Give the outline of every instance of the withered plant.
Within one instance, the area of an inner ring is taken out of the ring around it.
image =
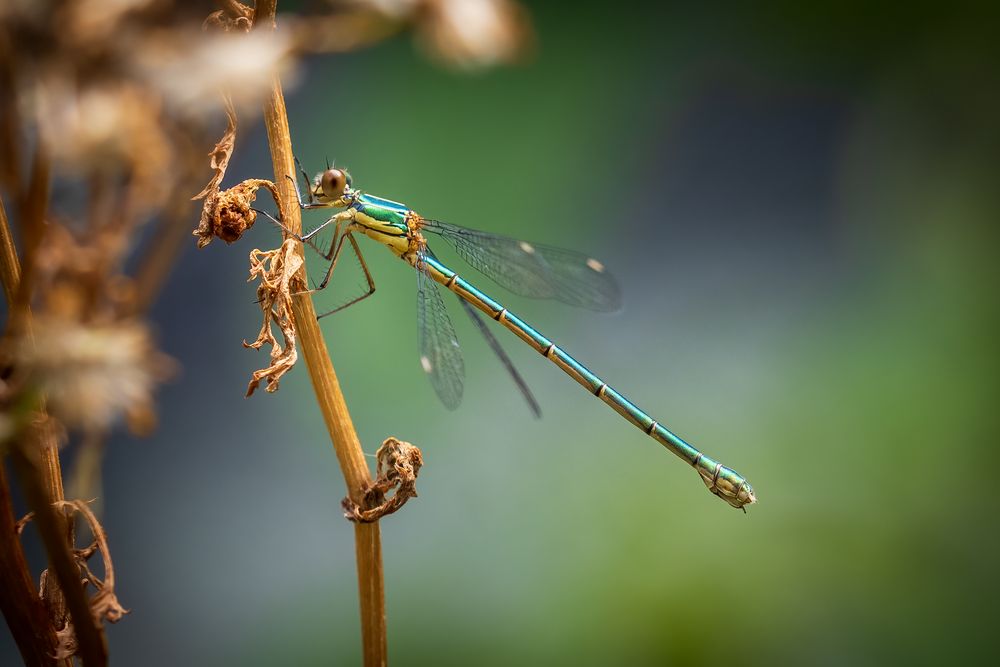
[[[366,47],[402,30],[412,30],[421,49],[442,65],[472,69],[506,62],[523,54],[531,36],[523,10],[511,0],[348,0],[334,3],[319,16],[277,16],[275,0],[248,7],[234,0],[219,0],[214,7],[169,0],[11,0],[0,5],[0,269],[8,309],[0,353],[0,499],[0,607],[26,665],[106,665],[109,651],[102,626],[127,614],[116,592],[109,543],[96,511],[101,453],[107,436],[122,425],[138,437],[156,428],[155,389],[174,375],[177,364],[159,350],[146,314],[193,230],[200,248],[215,238],[235,243],[258,219],[251,205],[262,187],[274,198],[286,239],[275,250],[251,252],[251,277],[257,280],[263,323],[254,347],[271,346],[271,365],[252,376],[248,395],[262,382],[271,393],[302,354],[346,482],[345,515],[354,522],[365,664],[387,663],[379,518],[398,509],[411,496],[422,460],[418,449],[391,436],[378,451],[378,477],[373,480],[329,358],[306,285],[299,208],[290,175],[296,174],[281,82],[304,52],[342,52]],[[273,165],[273,179],[258,178],[222,188],[240,124],[256,122],[262,106]],[[31,572],[20,541],[27,527],[36,527],[50,565],[38,578]],[[66,497],[60,452],[66,445],[78,448],[71,497]],[[7,473],[16,476],[31,514],[16,518]],[[90,569],[94,554],[101,554],[102,576]],[[198,225],[192,198],[203,201]],[[78,547],[78,529],[91,539]]]

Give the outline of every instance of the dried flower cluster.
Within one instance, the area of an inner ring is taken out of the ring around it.
[[[56,442],[58,433],[96,445],[121,421],[139,435],[155,427],[154,389],[172,374],[175,365],[158,347],[143,315],[191,229],[191,196],[205,182],[211,134],[225,113],[223,92],[228,94],[230,113],[257,111],[275,73],[289,73],[293,60],[287,39],[204,27],[204,16],[191,13],[185,3],[162,0],[16,0],[0,4],[0,246],[4,250],[2,274],[9,305],[6,331],[0,343],[0,450],[20,462],[17,470],[36,515],[54,569],[45,572],[40,587],[50,622],[17,639],[24,655],[78,656],[88,665],[105,660],[101,624],[119,620],[124,612],[116,597],[107,541],[95,515],[81,501],[63,501]],[[89,524],[96,543],[78,550],[65,527],[75,513]],[[99,551],[106,561],[104,580],[89,570],[87,559]],[[0,535],[0,554],[8,561],[13,545]]]
[[[222,91],[229,93],[228,116],[235,119],[235,108],[257,109],[274,73],[287,71],[292,63],[288,42],[270,35],[202,29],[203,18],[163,0],[80,1],[22,0],[0,8],[0,58],[6,95],[0,101],[4,181],[23,240],[22,259],[31,291],[22,297],[34,308],[33,325],[14,328],[3,351],[15,373],[9,391],[35,390],[47,398],[49,411],[67,427],[107,431],[122,415],[140,432],[152,424],[152,389],[166,377],[169,364],[155,349],[148,326],[135,316],[147,305],[138,301],[153,291],[138,281],[159,281],[163,276],[130,276],[123,271],[127,260],[137,251],[138,227],[158,217],[161,236],[178,237],[167,225],[186,226],[176,202],[188,200],[204,168],[205,138],[224,110]],[[157,238],[146,251],[148,257],[177,251]],[[27,152],[42,172],[23,177]]]

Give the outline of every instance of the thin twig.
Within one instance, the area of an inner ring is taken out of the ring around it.
[[[316,396],[346,482],[348,494],[359,505],[364,499],[364,491],[371,482],[371,475],[322,335],[311,298],[306,294],[294,299],[293,310],[304,356]],[[378,523],[354,525],[359,584],[364,665],[387,665],[387,654],[380,530]],[[288,176],[296,174],[281,82],[275,77],[271,98],[264,104],[265,123],[271,152],[276,184],[282,201],[281,209],[287,216],[283,222],[293,232],[300,233],[302,228],[298,201]],[[274,24],[276,0],[257,2],[255,28],[270,29]],[[307,285],[303,266],[301,277],[303,285]]]
[[[18,286],[20,282],[20,265],[15,244],[10,229],[9,223],[2,199],[0,197],[0,280],[2,280],[8,307],[12,306],[16,297]]]

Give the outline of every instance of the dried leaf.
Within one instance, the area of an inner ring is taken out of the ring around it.
[[[410,443],[391,437],[386,439],[376,453],[377,463],[377,478],[364,492],[364,509],[347,497],[343,498],[342,505],[346,518],[354,522],[369,523],[377,521],[381,518],[398,510],[412,497],[417,497],[415,484],[419,471],[423,464],[421,450]],[[390,498],[384,496],[395,487],[396,491]]]
[[[271,345],[271,366],[253,373],[247,392],[248,397],[254,393],[261,381],[265,381],[267,393],[277,391],[281,377],[293,367],[297,359],[296,342],[297,335],[292,308],[292,295],[303,287],[296,275],[305,262],[298,250],[299,242],[289,237],[279,248],[269,251],[253,250],[250,254],[250,281],[259,278],[260,282],[257,292],[263,315],[263,323],[257,339],[252,343],[243,342],[245,347],[257,349],[266,344]],[[284,339],[284,345],[279,344],[272,331],[272,322],[277,323]]]
[[[225,10],[218,10],[209,14],[202,25],[205,30],[219,30],[226,32],[237,30],[244,32],[249,32],[252,27],[255,10],[241,3],[234,3],[234,9],[240,12],[241,16],[233,17]]]
[[[101,524],[85,502],[80,500],[54,502],[55,507],[69,509],[83,516],[89,527],[94,538],[94,544],[90,547],[80,550],[73,550],[83,573],[85,583],[95,586],[96,592],[90,599],[91,612],[96,623],[107,621],[114,623],[120,620],[128,611],[119,602],[114,591],[114,570],[106,535]],[[95,575],[88,566],[86,559],[96,551],[100,552],[103,562],[104,576],[103,580]]]
[[[84,322],[76,317],[44,312],[35,317],[34,336],[21,335],[12,344],[18,368],[29,385],[46,395],[50,413],[66,426],[90,432],[108,430],[120,416],[133,416],[152,412],[154,388],[174,373],[175,363],[157,349],[147,326],[137,320],[123,320],[106,323]]]
[[[234,148],[237,124],[237,115],[231,100],[228,96],[224,96],[224,106],[227,118],[227,127],[223,135],[209,155],[211,168],[217,172],[203,190],[192,198],[193,201],[207,196],[211,193],[217,191],[224,176]]]
[[[222,137],[209,154],[210,160],[210,167],[216,172],[204,189],[192,198],[192,200],[205,199],[198,228],[192,233],[199,238],[198,247],[202,248],[211,242],[214,233],[213,216],[217,209],[219,188],[228,166],[235,144],[237,121],[237,115],[231,100],[228,96],[224,96],[224,105],[227,118],[227,127]]]
[[[105,621],[115,623],[130,612],[119,603],[114,589],[115,585],[114,569],[105,531],[85,500],[55,501],[52,507],[70,510],[70,514],[80,514],[86,522],[93,536],[93,543],[82,549],[73,548],[73,557],[82,574],[82,584],[93,586],[96,592],[89,599],[90,610],[95,623],[99,626]],[[56,630],[57,638],[56,658],[62,660],[76,655],[78,648],[77,640],[73,624],[67,619],[64,625]],[[91,569],[88,563],[89,558],[99,551],[103,562],[104,578],[98,577]],[[41,574],[40,589],[44,591],[49,584],[48,569]],[[25,524],[33,518],[34,514],[30,513],[20,520],[17,525],[19,534]]]

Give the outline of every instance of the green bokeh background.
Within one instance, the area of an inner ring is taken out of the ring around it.
[[[288,102],[299,157],[313,167],[328,157],[349,166],[359,187],[408,204],[431,217],[594,253],[620,278],[626,309],[610,317],[513,297],[483,279],[480,283],[659,420],[752,480],[760,500],[746,516],[711,497],[691,471],[501,329],[499,336],[543,404],[544,420],[534,421],[501,368],[450,298],[469,377],[460,411],[441,408],[417,362],[413,274],[371,242],[363,247],[379,288],[372,299],[322,324],[366,451],[391,434],[416,443],[425,452],[417,499],[383,523],[390,659],[396,664],[762,664],[953,664],[989,659],[997,648],[997,284],[1000,142],[996,15],[962,3],[873,9],[868,3],[672,6],[596,3],[530,3],[538,35],[538,50],[527,64],[471,76],[446,71],[420,57],[405,35],[363,53],[311,60]],[[355,664],[361,660],[351,527],[338,514],[343,483],[302,367],[290,373],[277,394],[241,399],[244,381],[266,358],[238,345],[257,333],[252,288],[244,284],[246,250],[278,240],[262,227],[248,243],[188,253],[155,314],[165,348],[182,362],[185,374],[163,392],[162,428],[149,442],[115,441],[108,452],[104,501],[123,603],[135,612],[109,633],[116,664]],[[242,135],[233,179],[270,173],[260,128]]]

